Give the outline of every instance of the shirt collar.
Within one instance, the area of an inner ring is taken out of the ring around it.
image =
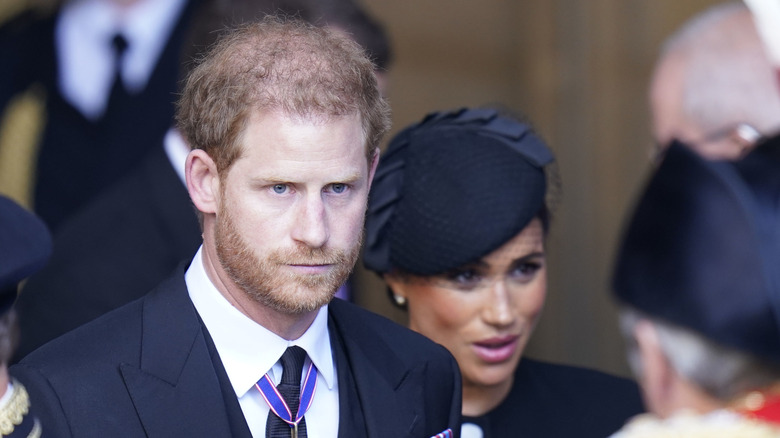
[[[211,282],[203,266],[201,246],[184,276],[190,297],[196,309],[211,335],[229,379],[238,398],[248,392],[263,375],[270,372],[273,378],[272,366],[277,362],[288,346],[297,345],[304,349],[329,388],[332,388],[335,381],[335,373],[327,322],[328,318],[327,304],[320,309],[313,323],[300,338],[290,341],[284,339],[252,320],[230,304]]]
[[[97,119],[105,110],[114,74],[114,50],[111,45],[111,40],[116,33],[122,33],[129,44],[122,62],[122,76],[124,84],[130,92],[138,92],[144,89],[186,5],[188,0],[140,0],[127,7],[121,7],[112,2],[101,0],[75,0],[66,2],[57,18],[55,43],[58,56],[58,84],[64,97],[90,119]]]
[[[189,146],[177,128],[173,127],[166,132],[163,143],[165,152],[172,166],[182,182],[182,183],[186,185],[185,169],[187,156],[191,150]]]

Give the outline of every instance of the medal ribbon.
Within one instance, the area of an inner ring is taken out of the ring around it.
[[[312,403],[316,387],[317,373],[317,368],[311,362],[306,373],[301,391],[298,411],[294,419],[289,407],[271,380],[268,374],[265,374],[255,385],[268,405],[271,411],[291,427],[295,427],[302,420]]]

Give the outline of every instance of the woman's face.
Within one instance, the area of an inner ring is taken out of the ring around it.
[[[457,360],[463,376],[464,386],[492,386],[511,381],[516,366],[535,326],[544,303],[546,291],[546,267],[543,229],[539,220],[535,219],[517,235],[502,246],[473,264],[467,265],[446,274],[431,277],[401,276],[389,276],[388,281],[394,293],[407,299],[411,328],[448,348]]]

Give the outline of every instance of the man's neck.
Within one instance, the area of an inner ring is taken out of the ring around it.
[[[8,372],[7,365],[3,363],[0,366],[0,398],[6,393],[8,386],[10,380]]]
[[[666,399],[656,405],[655,413],[662,417],[667,417],[681,411],[685,411],[694,412],[698,414],[705,414],[725,407],[725,403],[719,401],[714,398],[698,387],[693,383],[679,376],[666,393]]]

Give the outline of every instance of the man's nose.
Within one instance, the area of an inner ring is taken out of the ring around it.
[[[311,248],[319,248],[325,245],[329,237],[329,228],[327,222],[327,213],[322,199],[319,194],[312,194],[300,200],[299,208],[297,212],[292,232],[293,239],[306,245]]]

